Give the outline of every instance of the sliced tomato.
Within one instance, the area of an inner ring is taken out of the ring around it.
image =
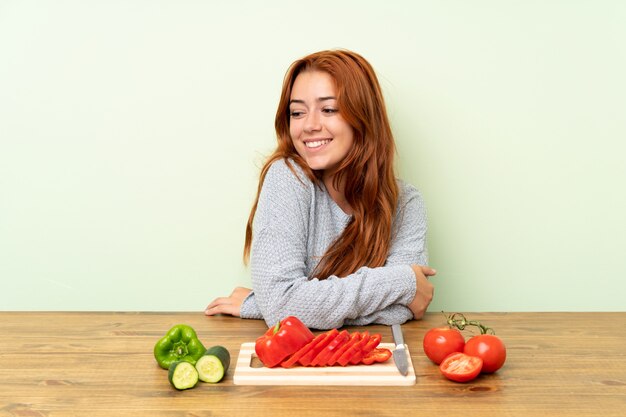
[[[286,360],[281,363],[281,366],[285,368],[289,368],[295,365],[299,360],[303,356],[313,348],[316,344],[320,342],[321,339],[327,337],[326,332],[318,335],[312,340]]]
[[[335,350],[335,351],[327,363],[328,366],[332,366],[336,364],[338,360],[343,354],[346,351],[351,348],[354,344],[359,342],[361,339],[361,333],[355,331],[346,342],[340,348]]]
[[[333,329],[323,333],[327,336],[322,339],[305,354],[300,358],[299,363],[303,366],[309,366],[314,358],[318,355],[320,351],[334,339],[339,333],[337,329]]]
[[[383,348],[376,348],[365,355],[360,362],[366,365],[370,365],[374,363],[381,363],[385,362],[391,358],[392,353],[389,349]]]
[[[483,365],[483,361],[481,358],[464,354],[464,353],[457,352],[449,355],[442,361],[439,367],[444,376],[452,381],[461,382],[467,382],[473,380],[479,375]]]
[[[318,354],[315,358],[311,361],[310,366],[327,366],[328,362],[335,350],[341,347],[350,337],[348,331],[344,330],[336,335],[334,339],[329,342]]]

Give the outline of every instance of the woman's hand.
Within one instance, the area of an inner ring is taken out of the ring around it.
[[[227,314],[239,317],[240,315],[241,304],[251,291],[251,289],[240,287],[236,287],[228,297],[219,297],[212,301],[205,309],[205,315]]]
[[[421,319],[423,316],[428,306],[432,300],[434,292],[434,287],[427,278],[436,274],[435,270],[427,266],[415,265],[411,265],[416,277],[416,293],[414,298],[408,306],[412,312],[415,319]]]

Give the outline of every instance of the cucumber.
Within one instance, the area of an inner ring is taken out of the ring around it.
[[[230,354],[228,350],[222,346],[214,346],[207,349],[203,356],[198,359],[195,366],[201,381],[212,383],[216,383],[222,380],[228,369],[230,364]]]
[[[168,379],[172,386],[178,390],[183,390],[193,388],[197,383],[199,378],[197,370],[191,363],[184,361],[175,361],[169,366]]]

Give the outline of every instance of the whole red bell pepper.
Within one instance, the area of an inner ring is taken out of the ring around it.
[[[257,339],[255,345],[255,351],[257,356],[266,367],[273,367],[280,364],[284,360],[314,339],[313,333],[297,318],[293,316],[289,316],[272,327],[262,336]]]

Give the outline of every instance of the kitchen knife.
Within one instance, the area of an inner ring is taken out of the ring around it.
[[[393,324],[392,327],[392,333],[394,341],[396,347],[393,352],[393,358],[397,368],[402,375],[405,376],[408,374],[408,367],[407,350],[405,345],[401,328],[400,324]]]

